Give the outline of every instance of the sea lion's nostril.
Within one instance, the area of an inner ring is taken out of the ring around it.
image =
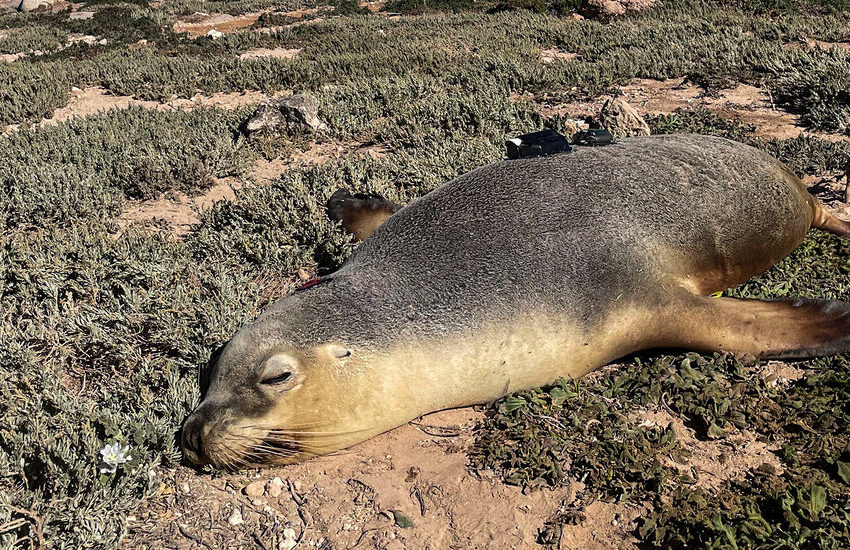
[[[184,449],[189,451],[194,454],[199,456],[202,454],[203,440],[203,434],[202,423],[192,419],[184,426],[183,433],[183,445]]]

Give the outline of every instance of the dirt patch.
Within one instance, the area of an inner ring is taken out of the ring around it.
[[[648,427],[657,426],[665,427],[672,423],[680,445],[684,448],[688,457],[684,462],[678,462],[669,456],[664,458],[667,464],[683,473],[689,474],[695,479],[697,487],[708,489],[717,487],[724,482],[744,478],[749,472],[761,468],[768,468],[779,474],[784,469],[775,453],[781,446],[778,442],[764,442],[754,434],[746,430],[733,433],[721,440],[700,440],[694,437],[694,431],[686,426],[681,418],[663,410],[641,412],[639,420]]]
[[[814,49],[818,48],[828,50],[835,48],[844,49],[842,50],[850,51],[850,43],[844,42],[832,42],[824,41],[809,37],[806,37],[798,41],[785,44],[783,47],[793,49],[798,48],[809,49]]]
[[[359,7],[368,9],[371,13],[379,13],[388,2],[385,0],[379,0],[379,1],[360,3]]]
[[[321,11],[329,8],[332,6],[322,6],[318,7],[308,8],[294,10],[286,12],[275,12],[281,15],[296,19],[300,19],[306,16],[311,15],[316,15]]]
[[[0,54],[0,61],[8,63],[11,63],[26,56],[26,53],[15,53],[13,54]]]
[[[548,64],[558,61],[568,61],[580,57],[579,54],[563,51],[556,48],[552,48],[541,51],[541,63]]]
[[[581,549],[586,550],[621,550],[637,548],[637,539],[630,534],[636,527],[636,521],[646,510],[642,507],[620,503],[608,503],[600,501],[595,501],[587,506],[584,512],[588,520],[576,525],[562,525],[562,535],[559,548],[563,550]]]
[[[209,96],[199,94],[189,99],[177,99],[164,103],[146,100],[140,100],[130,96],[120,96],[112,95],[102,88],[97,87],[74,90],[67,105],[54,111],[51,117],[43,120],[41,124],[62,122],[75,117],[84,117],[112,109],[125,109],[131,106],[140,106],[148,109],[164,111],[183,109],[191,109],[201,107],[217,107],[227,109],[232,109],[260,102],[264,96],[261,92],[250,92],[216,93]]]
[[[118,234],[132,224],[144,224],[155,230],[169,231],[177,240],[183,238],[200,219],[200,214],[222,200],[234,201],[238,190],[250,185],[267,185],[276,180],[286,171],[296,167],[314,164],[322,164],[354,153],[368,155],[374,158],[380,158],[388,153],[388,149],[380,145],[355,142],[343,143],[321,143],[309,142],[302,150],[298,150],[289,157],[270,160],[259,159],[243,179],[225,178],[220,180],[204,194],[196,197],[190,197],[184,194],[173,192],[165,194],[154,200],[135,202],[130,203],[117,220],[120,229]]]
[[[273,58],[290,60],[296,57],[296,56],[302,49],[294,49],[278,48],[274,49],[260,48],[256,48],[245,52],[238,57],[241,59],[251,59],[263,57],[273,57]]]
[[[529,494],[487,476],[477,477],[468,472],[466,454],[479,413],[469,408],[430,414],[416,424],[408,424],[341,453],[282,468],[266,468],[256,473],[218,476],[199,475],[185,468],[158,472],[162,480],[159,495],[137,512],[124,543],[124,548],[161,547],[166,540],[169,547],[189,548],[198,546],[193,536],[213,548],[237,547],[241,544],[271,548],[285,548],[287,531],[301,542],[298,548],[431,549],[539,548],[534,540],[545,519],[554,515],[568,493],[568,489],[534,491]],[[607,525],[576,530],[567,540],[585,541],[610,528],[619,511],[601,503],[593,505]],[[280,494],[272,487],[275,476],[283,482]],[[601,544],[573,547],[592,548],[612,548]],[[588,525],[598,519],[589,516]]]
[[[805,371],[788,364],[779,362],[769,362],[762,367],[760,377],[765,384],[770,387],[777,386],[785,386],[790,382],[798,380],[804,376]]]
[[[104,46],[107,43],[106,40],[96,36],[90,35],[86,35],[78,33],[73,33],[69,35],[68,34],[67,45],[71,45],[75,44],[82,43],[89,45],[94,45],[102,41]]]
[[[331,8],[331,6],[319,6],[319,7],[299,9],[286,12],[273,12],[277,15],[288,18],[295,21],[291,23],[283,25],[260,27],[256,29],[257,32],[269,34],[276,32],[283,29],[320,22],[324,19],[320,17],[311,17],[305,20],[301,20],[308,16],[315,16],[321,11],[325,11]]]
[[[811,134],[832,141],[843,140],[843,136],[806,130],[797,116],[775,107],[767,89],[741,84],[733,88],[721,91],[715,96],[706,96],[702,87],[685,82],[685,77],[665,80],[636,79],[618,88],[622,98],[635,108],[642,116],[671,113],[678,109],[691,109],[706,108],[725,118],[732,118],[754,126],[758,137],[782,139],[798,137],[801,133]],[[588,102],[574,102],[566,104],[543,104],[542,111],[544,115],[565,115],[575,118],[595,117],[608,96],[603,96]]]
[[[68,104],[63,107],[56,109],[50,117],[43,119],[33,126],[54,124],[66,121],[76,117],[84,117],[115,109],[124,109],[134,106],[160,111],[185,110],[204,108],[236,109],[261,102],[267,95],[257,91],[230,92],[230,93],[219,92],[208,95],[197,94],[191,98],[174,99],[167,102],[161,102],[137,99],[131,96],[115,96],[100,87],[90,87],[85,89],[73,88]],[[8,125],[5,133],[13,132],[20,128],[19,124]],[[291,91],[274,92],[273,97],[288,95]]]
[[[846,51],[850,51],[850,43],[842,42],[828,42],[815,39],[811,38],[806,38],[805,41],[806,46],[811,49],[817,48],[826,49],[838,48]]]
[[[203,14],[197,13],[190,16],[182,18],[174,23],[173,30],[176,33],[187,33],[189,38],[197,38],[205,35],[212,30],[223,33],[231,33],[251,26],[258,20],[261,13],[244,14],[236,16],[225,14]]]
[[[181,193],[170,193],[153,200],[131,203],[119,217],[117,221],[121,231],[133,224],[142,223],[154,228],[168,231],[179,239],[185,236],[195,224],[199,223],[199,215],[218,201],[227,200],[233,202],[236,198],[236,191],[244,186],[240,181],[231,178],[219,182],[202,195],[193,198]]]
[[[158,495],[144,504],[131,519],[123,548],[195,548],[199,544],[214,548],[240,547],[291,548],[292,541],[298,542],[297,548],[422,549],[486,549],[497,548],[538,549],[537,538],[545,523],[574,502],[575,493],[584,487],[578,481],[554,490],[534,490],[527,494],[490,476],[470,474],[466,452],[473,439],[472,430],[482,415],[470,407],[434,413],[337,454],[295,465],[237,474],[209,476],[181,467],[156,472],[161,481]],[[562,525],[560,549],[600,550],[637,548],[632,532],[644,507],[595,501],[585,508],[586,520],[576,525]]]

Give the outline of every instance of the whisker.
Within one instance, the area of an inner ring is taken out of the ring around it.
[[[233,449],[228,445],[226,443],[222,448],[222,454],[224,455],[225,461],[220,467],[228,470],[237,469],[240,462],[237,451]]]
[[[298,424],[290,422],[287,422],[287,426],[288,426],[294,429],[318,429],[324,426],[328,426],[330,424],[324,423],[325,424],[312,422],[313,423],[302,423]],[[245,428],[252,429],[269,429],[269,426],[266,424],[251,424],[242,426]]]
[[[280,440],[273,438],[266,438],[265,441],[269,443],[279,443],[292,445],[300,449],[312,449],[320,451],[326,451],[332,448],[332,445],[317,445],[310,443],[304,442],[300,442],[289,440]]]
[[[287,435],[317,435],[321,436],[340,435],[346,435],[359,433],[373,429],[370,427],[360,428],[362,429],[339,431],[313,431],[291,430],[276,428],[265,428],[269,433],[273,433]]]

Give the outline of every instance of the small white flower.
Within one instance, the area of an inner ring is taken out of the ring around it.
[[[119,465],[126,463],[132,460],[132,456],[128,454],[129,446],[122,447],[118,441],[111,444],[106,444],[100,452],[102,459],[103,467],[102,465],[99,472],[111,474],[116,472]]]

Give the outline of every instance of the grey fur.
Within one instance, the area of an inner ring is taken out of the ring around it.
[[[801,224],[807,226],[805,200],[794,190],[796,177],[780,162],[750,146],[715,137],[682,135],[627,138],[607,147],[588,148],[544,158],[503,161],[471,171],[405,207],[380,226],[326,282],[280,300],[236,336],[224,353],[223,364],[256,363],[274,342],[304,349],[333,340],[357,349],[375,349],[392,342],[423,339],[474,328],[487,321],[511,320],[519,313],[535,309],[565,312],[582,325],[592,327],[617,305],[657,300],[661,308],[674,278],[723,258],[745,257],[754,240],[794,240]],[[237,368],[232,383],[245,372]],[[255,349],[261,341],[265,350]]]

